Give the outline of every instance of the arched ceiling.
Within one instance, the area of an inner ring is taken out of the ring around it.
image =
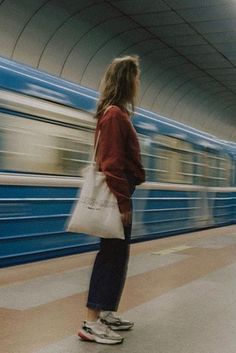
[[[29,65],[91,88],[97,89],[105,68],[114,57],[129,54],[139,54],[141,61],[142,74],[139,105],[143,107],[226,139],[236,141],[236,0],[119,0],[115,1],[45,0],[0,0],[0,55]]]

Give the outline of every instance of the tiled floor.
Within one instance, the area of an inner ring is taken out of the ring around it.
[[[134,330],[124,333],[125,340],[123,344],[118,346],[107,346],[83,342],[78,339],[76,335],[85,314],[85,304],[91,267],[95,254],[83,254],[4,269],[0,270],[0,353],[99,353],[103,352],[142,353],[236,353],[236,226],[233,226],[188,234],[132,245],[128,276],[120,307],[119,314],[136,322]]]

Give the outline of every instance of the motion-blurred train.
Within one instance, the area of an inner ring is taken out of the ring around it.
[[[98,239],[84,234],[65,233],[65,224],[82,183],[81,171],[89,162],[93,145],[95,122],[93,116],[98,96],[97,92],[0,57],[0,267],[98,249]],[[137,189],[134,195],[134,216],[132,241],[140,241],[192,231],[208,227],[213,227],[235,223],[236,213],[236,144],[218,140],[213,136],[143,109],[138,109],[132,121],[139,137],[147,181]]]

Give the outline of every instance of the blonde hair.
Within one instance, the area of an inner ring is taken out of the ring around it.
[[[137,94],[137,84],[136,79],[140,73],[139,64],[139,60],[138,56],[126,56],[114,59],[108,67],[101,81],[100,90],[101,94],[97,104],[97,108],[95,118],[99,118],[109,105],[116,105],[122,107],[126,107],[129,103],[132,108],[132,113],[134,110],[135,98]]]

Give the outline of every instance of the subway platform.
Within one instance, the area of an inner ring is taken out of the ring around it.
[[[135,322],[135,328],[128,332],[121,333],[125,338],[123,345],[109,346],[81,341],[76,335],[85,315],[85,305],[90,273],[95,253],[87,253],[7,268],[0,270],[0,353],[95,353],[110,352],[135,353],[236,353],[236,225],[234,225],[135,244],[131,245],[131,255],[127,279],[118,314]]]

